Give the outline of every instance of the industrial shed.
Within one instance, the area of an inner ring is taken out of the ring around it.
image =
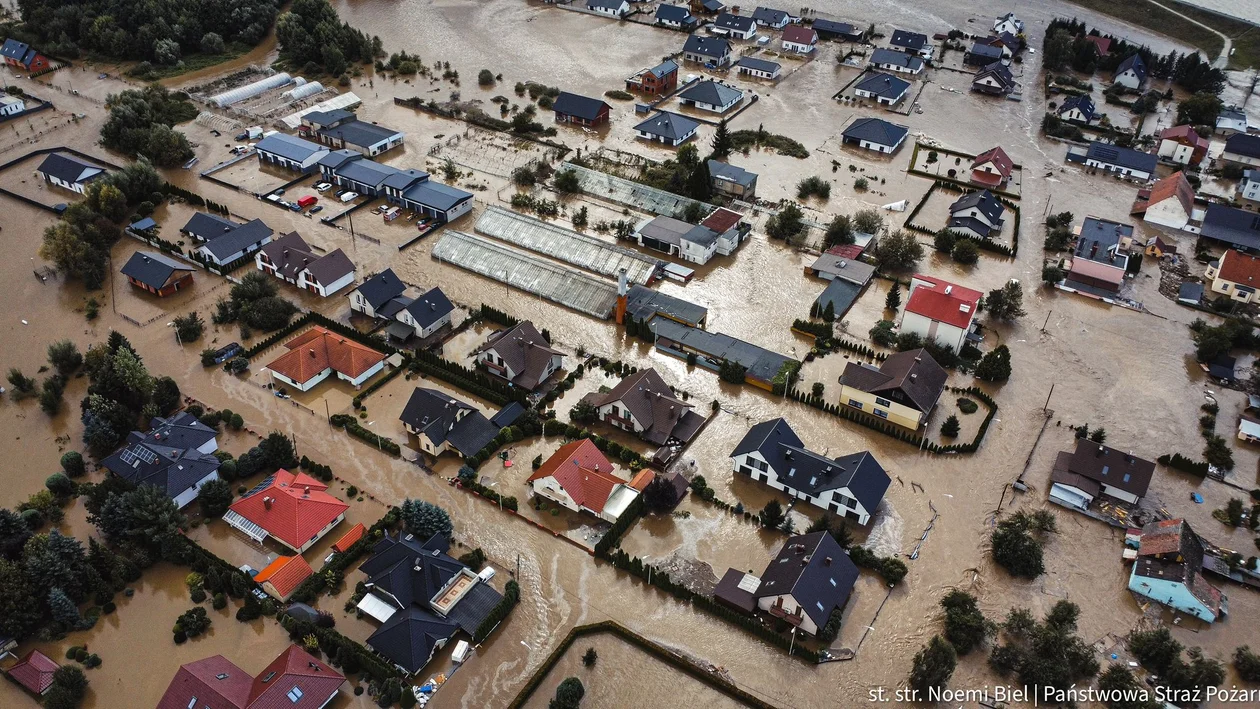
[[[624,268],[631,283],[648,283],[661,264],[658,260],[580,233],[496,206],[491,206],[482,214],[475,227],[477,232],[605,276],[616,277]]]

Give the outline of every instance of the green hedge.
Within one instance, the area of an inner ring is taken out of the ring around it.
[[[396,367],[389,372],[383,377],[379,378],[374,382],[356,395],[353,400],[356,409],[361,405],[363,400],[382,387],[404,371],[404,367]]]
[[[1197,461],[1187,457],[1179,453],[1165,454],[1156,459],[1159,463],[1174,469],[1201,477],[1206,477],[1209,471],[1209,463],[1202,461]]]
[[[402,448],[393,440],[370,431],[359,424],[357,419],[347,414],[335,414],[329,420],[333,426],[342,428],[352,435],[370,444],[378,445],[379,449],[393,456],[399,456]]]
[[[330,660],[339,656],[344,659],[347,654],[354,656],[363,672],[380,683],[389,679],[403,679],[402,673],[392,665],[385,662],[378,656],[359,643],[346,637],[332,628],[322,628],[308,621],[297,619],[286,613],[279,616],[280,623],[289,633],[291,640],[298,642],[313,634],[319,643],[319,648]]]
[[[504,312],[482,303],[477,313],[483,319],[503,325],[507,327],[513,327],[519,323],[518,319]]]
[[[494,380],[484,373],[444,359],[434,353],[420,351],[409,367],[414,371],[418,371],[445,381],[469,393],[501,406],[512,402],[527,403],[528,394],[524,390],[511,387],[499,381]]]
[[[517,498],[513,496],[502,495],[495,490],[479,483],[475,481],[460,482],[462,487],[469,489],[497,504],[501,504],[503,508],[512,510],[514,512],[518,511],[519,505]]]
[[[477,628],[473,636],[474,643],[478,644],[485,640],[502,621],[507,618],[519,600],[520,590],[518,582],[510,579],[505,585],[503,598]]]
[[[594,550],[595,556],[607,559],[611,558],[609,552],[618,545],[621,538],[640,518],[646,510],[642,495],[638,495],[631,503],[603,537],[595,545]]]

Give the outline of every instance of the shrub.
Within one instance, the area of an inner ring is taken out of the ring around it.
[[[956,415],[951,414],[943,423],[940,430],[941,436],[953,438],[957,436],[960,430],[960,423]]]
[[[968,414],[975,413],[978,409],[978,404],[974,401],[965,397],[958,398],[956,403],[960,411],[964,414]]]
[[[82,455],[76,451],[68,451],[61,457],[60,462],[62,468],[66,475],[72,478],[76,478],[85,474],[86,470],[86,466]]]
[[[973,265],[978,261],[979,255],[979,249],[975,242],[969,239],[962,239],[956,242],[951,252],[951,256],[955,262],[965,265]]]

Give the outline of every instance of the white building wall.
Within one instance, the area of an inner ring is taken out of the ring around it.
[[[1182,207],[1179,201],[1174,198],[1169,198],[1147,208],[1143,221],[1172,229],[1182,230],[1189,224],[1189,216]]]
[[[769,596],[758,599],[758,608],[764,611],[769,611],[781,598],[783,610],[790,614],[799,609],[800,605],[791,594],[783,594],[776,596]],[[802,623],[797,628],[810,635],[817,635],[818,628],[808,614],[801,610]]]
[[[949,324],[933,320],[919,314],[907,311],[903,313],[899,332],[913,332],[926,340],[932,339],[943,345],[952,348],[957,354],[965,341],[966,331]]]
[[[1245,156],[1237,153],[1229,152],[1224,152],[1221,157],[1223,160],[1243,165],[1255,166],[1260,165],[1260,158],[1249,156]]]
[[[181,509],[189,504],[197,498],[200,490],[204,485],[210,481],[219,479],[218,471],[209,474],[192,486],[174,498],[174,502],[177,508]]]
[[[1137,75],[1131,70],[1128,70],[1115,77],[1114,83],[1130,89],[1139,89],[1141,82]]]

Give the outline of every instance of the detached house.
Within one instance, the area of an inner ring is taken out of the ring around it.
[[[820,19],[814,19],[811,26],[818,34],[820,39],[827,40],[840,40],[854,42],[862,42],[865,38],[865,31],[849,23]]]
[[[0,47],[0,55],[3,59],[5,64],[16,69],[34,74],[42,72],[51,67],[51,62],[47,57],[28,45],[9,37]]]
[[[690,31],[698,24],[699,19],[693,16],[686,5],[678,5],[660,4],[654,18],[657,25]]]
[[[308,391],[333,374],[349,383],[357,389],[366,381],[384,368],[385,358],[384,354],[320,326],[315,326],[287,342],[285,346],[289,351],[266,365],[274,380],[303,391]]]
[[[843,609],[859,576],[859,571],[848,555],[827,531],[789,537],[774,559],[768,564],[753,595],[757,608],[809,635],[817,635],[835,613]]]
[[[1069,286],[1085,285],[1087,291],[1100,295],[1120,292],[1128,267],[1129,258],[1128,252],[1132,244],[1133,226],[1089,216],[1083,221],[1073,254],[1067,276]]]
[[[814,29],[801,25],[793,25],[784,29],[782,39],[782,48],[786,51],[801,54],[807,54],[813,52],[818,41],[818,35]]]
[[[155,709],[270,709],[276,707],[288,707],[292,709],[322,709],[334,701],[345,679],[340,673],[296,645],[291,645],[257,675],[251,675],[220,654],[181,665]]]
[[[1139,54],[1135,53],[1124,59],[1118,66],[1114,74],[1113,83],[1134,90],[1139,89],[1145,81],[1147,76],[1147,69],[1144,62]]]
[[[1137,553],[1128,584],[1129,590],[1181,612],[1211,623],[1228,614],[1228,599],[1220,590],[1208,583],[1202,572],[1204,552],[1202,542],[1183,518],[1148,523],[1142,530]]]
[[[917,56],[884,48],[877,48],[870,55],[870,65],[876,68],[903,74],[919,75],[923,70],[926,64]]]
[[[736,88],[710,80],[696,82],[682,91],[679,95],[681,105],[719,114],[724,113],[740,103],[743,98],[743,92]]]
[[[136,251],[120,271],[132,285],[160,297],[171,295],[192,284],[194,267],[156,252],[144,251]]]
[[[985,94],[1002,96],[1012,93],[1017,85],[1008,66],[999,61],[995,61],[985,66],[973,76],[971,90]]]
[[[870,521],[890,483],[890,478],[871,453],[864,451],[832,459],[806,449],[803,443],[782,417],[754,425],[731,453],[735,471],[814,506],[864,525]]]
[[[492,375],[508,382],[513,386],[532,392],[563,367],[564,354],[553,348],[530,321],[522,321],[511,328],[492,334],[476,353],[476,362]]]
[[[84,194],[88,184],[105,174],[105,169],[67,153],[56,152],[48,155],[36,170],[36,174],[40,176],[48,183],[79,194]]]
[[[692,33],[685,42],[683,49],[683,60],[706,64],[712,63],[714,66],[721,67],[728,66],[731,62],[732,45],[727,39],[707,37]]]
[[[911,86],[909,82],[889,74],[879,73],[871,73],[857,83],[854,87],[854,92],[858,97],[874,99],[878,104],[890,106],[894,106],[903,100]]]
[[[622,18],[630,12],[630,4],[625,0],[587,0],[586,5],[586,9],[592,12],[617,18]]]
[[[640,123],[634,127],[638,138],[675,147],[694,137],[699,127],[699,122],[679,114],[661,111],[647,120]]]
[[[926,422],[944,390],[948,374],[925,349],[894,353],[878,366],[849,362],[841,375],[839,400],[841,404],[917,432]]]
[[[664,95],[673,91],[677,84],[678,65],[670,59],[656,66],[640,71],[626,80],[626,91],[637,91],[649,96]]]
[[[1255,209],[1255,203],[1260,203],[1260,169],[1253,169],[1244,171],[1244,176],[1239,185],[1238,190],[1240,200],[1251,203],[1244,206],[1249,210]]]
[[[750,40],[756,33],[756,23],[752,17],[743,16],[723,11],[713,22],[713,33],[743,40]]]
[[[1193,211],[1194,190],[1183,173],[1179,171],[1159,180],[1148,190],[1139,190],[1139,199],[1133,210],[1132,214],[1142,214],[1145,222],[1177,230],[1185,229],[1189,224]]]
[[[632,433],[654,444],[662,445],[671,440],[687,442],[694,436],[705,419],[694,412],[692,405],[677,398],[669,386],[653,368],[647,368],[625,378],[610,391],[589,393],[583,400],[592,404],[597,410],[599,420]]]
[[[755,197],[758,175],[742,168],[715,160],[709,160],[707,164],[712,180],[712,186],[715,191],[733,198],[748,201]]]
[[[178,508],[183,508],[196,499],[202,486],[212,480],[220,479],[218,473],[221,463],[214,453],[217,449],[217,432],[187,412],[180,412],[168,418],[154,418],[147,433],[132,430],[124,447],[102,460],[101,465],[114,474],[136,485],[153,485],[166,493]]]
[[[1136,504],[1146,493],[1155,469],[1154,463],[1080,437],[1073,452],[1062,451],[1058,455],[1052,471],[1050,496],[1051,500],[1067,506],[1086,509],[1101,495],[1129,504]]]
[[[672,217],[659,216],[644,221],[636,226],[633,236],[639,246],[652,249],[694,263],[704,265],[717,253],[719,234],[706,226],[694,225]]]
[[[971,183],[994,189],[1003,189],[1008,183],[1014,168],[1013,162],[1001,146],[997,146],[976,156],[971,166],[970,179]]]
[[[446,452],[454,452],[465,457],[477,454],[496,436],[501,428],[515,420],[513,416],[519,414],[519,407],[508,406],[493,419],[488,419],[472,405],[432,389],[417,387],[399,417],[406,432],[416,436],[421,450],[435,458]]]
[[[911,280],[907,303],[904,309],[900,326],[901,332],[916,333],[926,341],[934,341],[958,353],[962,348],[978,314],[978,305],[983,293],[923,274],[915,274]]]
[[[1159,157],[1181,165],[1198,165],[1207,154],[1208,146],[1208,141],[1198,135],[1190,125],[1182,125],[1166,129],[1160,133],[1157,153]]]
[[[898,29],[893,34],[889,42],[890,46],[899,51],[919,56],[925,59],[932,59],[934,48],[930,43],[927,35]]]
[[[1158,163],[1158,157],[1155,155],[1100,142],[1092,142],[1086,152],[1069,152],[1066,157],[1069,162],[1081,163],[1087,167],[1099,169],[1123,178],[1130,178],[1143,182],[1149,180],[1154,176]]]
[[[255,256],[257,269],[325,298],[350,285],[355,279],[355,266],[340,248],[318,256],[297,232],[292,232],[263,246]]]
[[[1024,23],[1013,12],[1009,12],[995,19],[992,29],[993,34],[998,35],[1004,33],[1008,33],[1014,35],[1018,35],[1024,32]]]
[[[1260,216],[1254,212],[1231,207],[1221,204],[1212,204],[1207,209],[1202,221],[1202,237],[1248,253],[1260,252]]]
[[[392,318],[396,312],[386,312],[391,302],[403,295],[407,288],[406,284],[401,281],[391,269],[386,270],[367,278],[354,290],[349,295],[351,310],[373,318]],[[400,310],[402,305],[397,305]]]
[[[534,495],[550,500],[574,512],[587,512],[607,522],[616,522],[639,495],[652,476],[651,471],[641,471],[632,482],[624,480],[611,473],[615,467],[588,438],[563,445],[526,480]]]
[[[756,78],[770,80],[775,80],[780,76],[781,70],[781,65],[776,62],[750,57],[743,57],[735,63],[735,67],[739,73]]]
[[[1226,141],[1224,150],[1221,155],[1221,160],[1244,166],[1260,166],[1260,136],[1239,133],[1229,137]]]
[[[264,591],[281,602],[286,602],[308,577],[314,575],[314,571],[301,555],[279,556],[253,577],[254,581],[260,584]]]
[[[1004,52],[1002,47],[985,40],[977,40],[970,49],[964,55],[963,64],[978,66],[986,66],[995,62],[999,62],[1005,58]]]
[[[843,143],[853,145],[877,152],[890,154],[896,152],[908,134],[908,128],[877,118],[856,118],[842,133]]]
[[[1260,288],[1260,258],[1242,254],[1233,249],[1228,249],[1219,260],[1211,263],[1206,270],[1205,279],[1210,280],[1212,292],[1228,296],[1230,299],[1245,303],[1257,301],[1256,291]]]
[[[197,213],[191,218],[182,231],[203,242],[193,251],[210,263],[220,266],[230,264],[254,252],[271,241],[275,232],[260,219],[255,219],[244,224],[237,224],[212,215]]]
[[[1095,106],[1091,98],[1087,95],[1079,95],[1067,99],[1058,107],[1057,114],[1060,119],[1072,123],[1086,125],[1090,124],[1096,117]]]
[[[950,217],[947,224],[948,229],[967,235],[982,239],[992,238],[1000,232],[1004,223],[1002,217],[1005,211],[1005,205],[987,189],[965,193],[949,207]]]
[[[784,29],[793,19],[787,12],[770,8],[759,6],[754,11],[752,17],[755,21],[757,25],[771,28],[772,29]]]
[[[293,473],[280,468],[265,486],[260,485],[232,504],[222,519],[256,543],[261,543],[269,537],[295,552],[299,556],[313,545],[344,519],[348,505],[327,492],[328,485],[303,473]]]
[[[1237,106],[1231,106],[1220,109],[1215,126],[1215,132],[1220,135],[1229,136],[1239,133],[1247,133],[1251,128],[1246,111]]]
[[[54,674],[60,666],[57,662],[37,650],[30,650],[5,672],[8,679],[16,683],[35,697],[45,696],[53,686]]]
[[[567,92],[561,92],[552,104],[556,122],[563,123],[569,123],[584,126],[595,126],[608,122],[611,108],[606,102]]]
[[[422,340],[429,337],[442,328],[450,324],[455,307],[441,290],[436,287],[415,297],[404,295],[408,288],[389,268],[369,278],[350,294],[351,310],[376,319],[392,321],[387,329],[387,335],[403,343],[413,337]]]

